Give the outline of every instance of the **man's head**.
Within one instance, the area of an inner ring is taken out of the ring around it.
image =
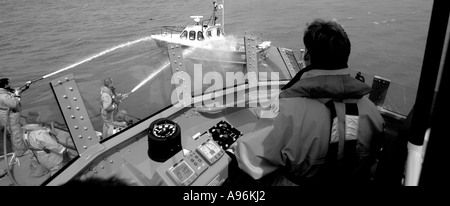
[[[39,112],[34,111],[30,111],[29,113],[28,111],[28,114],[25,119],[27,124],[37,124],[41,123],[39,119],[40,119],[39,115],[40,116]]]
[[[306,50],[305,59],[309,59],[310,63],[316,68],[323,69],[331,69],[329,70],[347,68],[347,64],[351,49],[351,44],[347,35],[341,25],[334,21],[325,21],[321,19],[315,19],[314,21],[307,25],[307,29],[305,30],[303,40]]]
[[[1,78],[0,81],[0,88],[9,88],[10,87],[9,83],[9,79],[7,78]]]
[[[108,78],[104,79],[104,86],[108,87],[109,88],[113,87],[113,79],[111,78]]]

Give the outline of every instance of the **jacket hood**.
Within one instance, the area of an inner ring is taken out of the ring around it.
[[[319,98],[328,98],[340,100],[345,99],[359,99],[371,92],[371,87],[364,83],[348,75],[320,75],[317,76],[301,79],[289,88],[285,90],[280,94],[280,98],[303,97],[318,99]]]

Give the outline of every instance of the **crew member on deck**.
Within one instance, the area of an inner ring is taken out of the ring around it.
[[[126,119],[127,112],[124,110],[120,110],[116,116],[115,120],[112,123],[112,127],[109,128],[108,132],[108,136],[110,136],[124,129],[130,125],[132,125]]]
[[[28,89],[31,82],[27,82],[27,84],[20,88],[13,89],[10,87],[9,78],[0,78],[0,121],[3,126],[5,126],[5,132],[8,131],[11,135],[11,140],[15,154],[18,157],[25,155],[28,149],[24,142],[23,137],[22,126],[20,120],[21,115],[21,111],[20,94],[27,89]],[[7,111],[8,107],[10,110],[9,121],[9,125],[7,125]]]
[[[103,120],[103,129],[102,134],[103,138],[102,139],[109,137],[108,130],[113,127],[113,121],[115,121],[116,116],[118,112],[118,108],[121,101],[127,97],[128,97],[128,94],[120,94],[115,92],[115,88],[113,85],[113,79],[111,78],[108,78],[104,79],[104,86],[102,86],[100,91],[101,99],[100,98],[101,106],[101,113]]]

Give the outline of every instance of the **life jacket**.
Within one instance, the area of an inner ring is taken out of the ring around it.
[[[324,163],[317,165],[313,165],[304,172],[312,175],[297,176],[286,170],[281,170],[287,179],[296,184],[304,186],[337,185],[343,184],[350,185],[360,184],[361,185],[368,184],[370,180],[370,167],[373,163],[373,155],[361,150],[358,145],[359,141],[367,141],[358,139],[359,121],[359,110],[356,102],[342,102],[334,100],[330,100],[323,104],[330,110],[330,119],[331,123],[328,150]]]
[[[116,114],[118,110],[118,106],[120,102],[117,99],[117,95],[110,89],[105,86],[102,86],[100,92],[100,112],[102,115],[103,119],[111,123],[113,121]],[[106,108],[103,107],[104,102],[103,95],[106,94],[111,98],[111,105]],[[117,106],[113,107],[114,103]]]
[[[369,170],[363,165],[361,166],[359,161],[369,158],[357,151],[359,122],[359,113],[357,103],[344,103],[331,100],[325,103],[326,107],[330,109],[331,119],[331,130],[328,151],[326,159],[325,170],[326,176],[323,180],[330,184],[330,182],[334,182],[361,183],[368,180],[370,174],[364,173],[364,172]]]
[[[5,111],[9,108],[10,108],[12,113],[18,112],[22,109],[21,108],[20,98],[16,98],[13,93],[12,93],[8,90],[4,88],[0,88],[0,111]]]
[[[384,120],[373,103],[365,96],[372,90],[369,86],[351,77],[348,70],[338,70],[334,71],[322,70],[314,70],[305,74],[305,78],[280,93],[279,98],[279,111],[275,111],[276,121],[261,121],[257,127],[264,128],[250,133],[246,137],[237,140],[236,155],[239,167],[255,179],[261,179],[266,177],[276,185],[313,185],[318,182],[327,183],[325,179],[338,180],[349,175],[357,173],[366,175],[372,158],[372,151],[376,149],[375,144],[384,127]],[[350,167],[351,173],[340,172],[345,170],[345,161],[355,160],[354,156],[360,157],[354,167]],[[356,104],[357,112],[352,109],[346,109],[346,104]],[[347,156],[347,151],[353,150],[357,154]],[[331,108],[335,109],[337,115],[331,115]],[[349,129],[354,129],[355,133],[351,133]],[[334,135],[332,127],[334,121]]]

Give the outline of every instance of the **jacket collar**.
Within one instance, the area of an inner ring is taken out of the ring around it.
[[[103,92],[107,93],[112,96],[113,94],[111,89],[105,86],[102,86],[101,88],[101,92]]]
[[[371,87],[364,83],[350,76],[351,69],[327,70],[314,69],[305,73],[300,80],[280,94],[280,98],[305,97],[317,99],[322,98],[327,98],[339,100],[348,99],[358,99],[371,92]]]

